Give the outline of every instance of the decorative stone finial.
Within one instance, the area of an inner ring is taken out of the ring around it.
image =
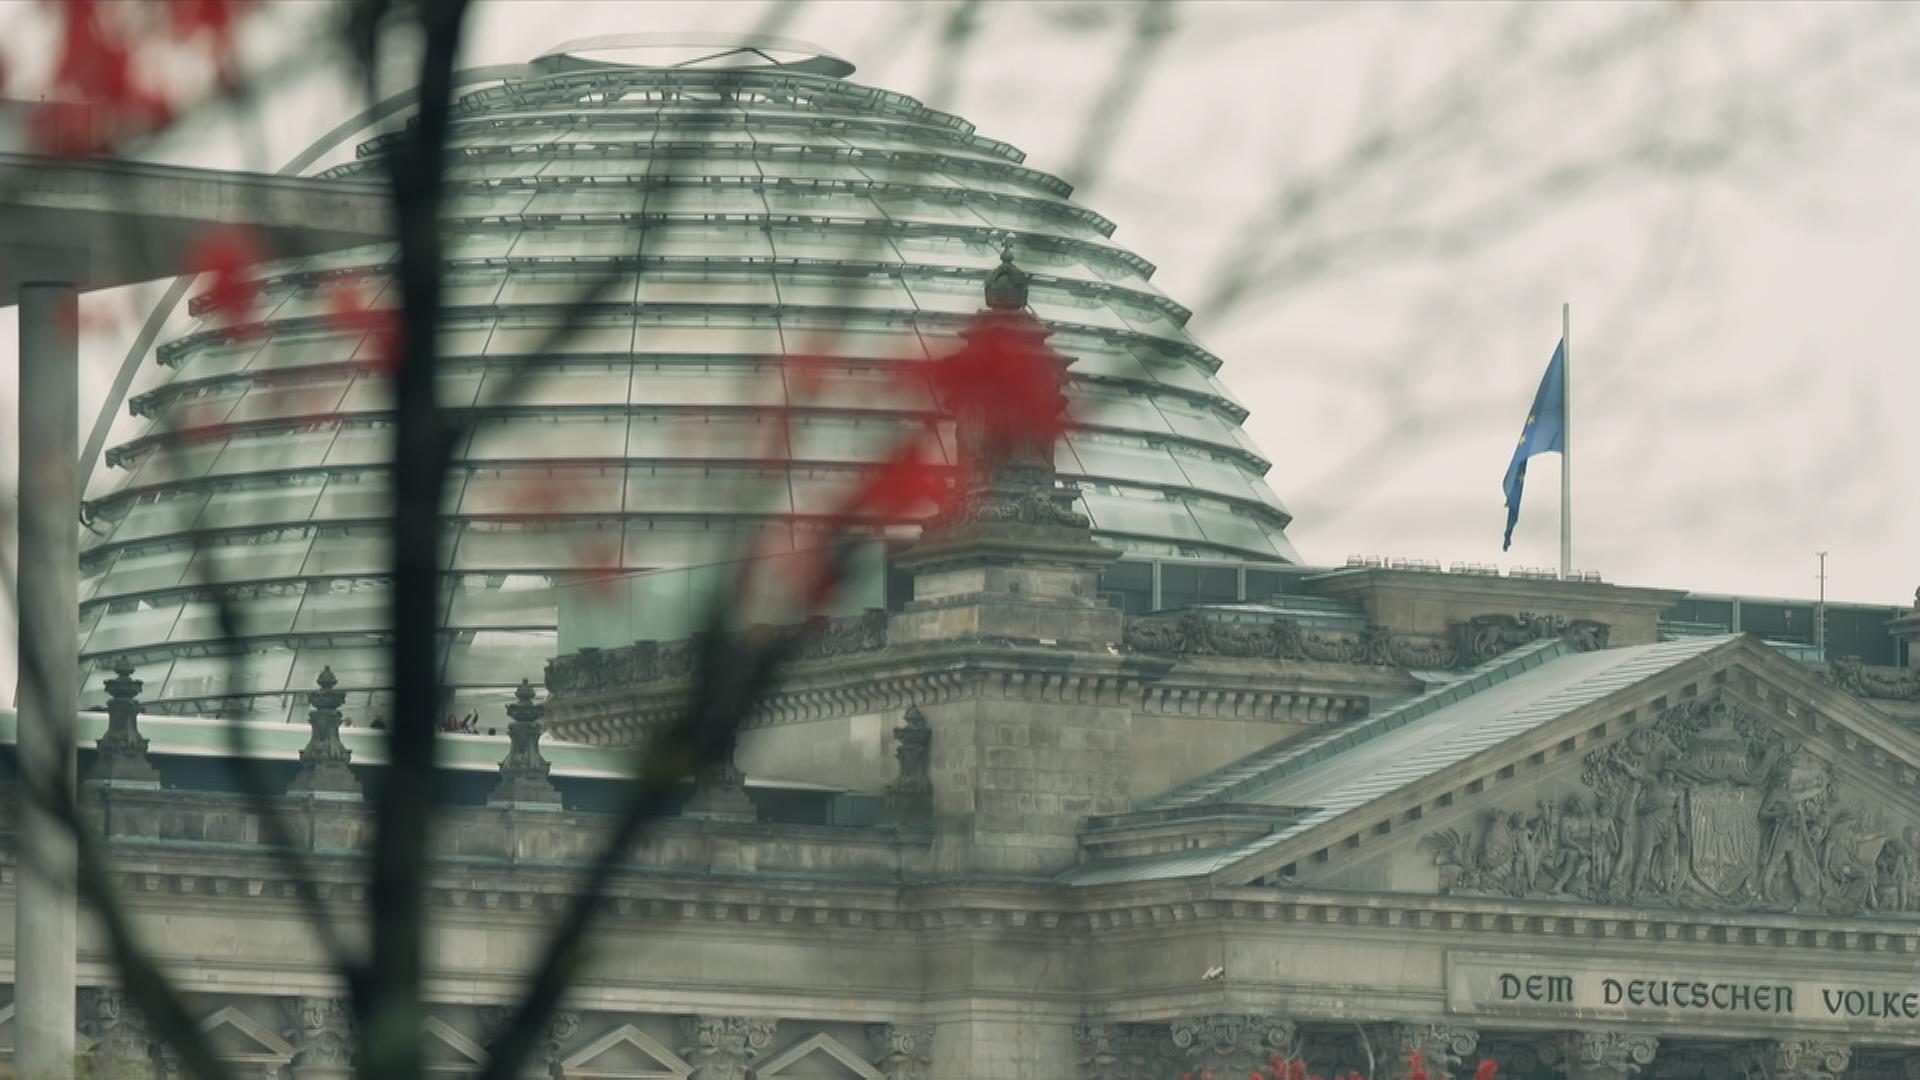
[[[508,727],[510,749],[500,765],[501,778],[489,796],[489,804],[534,809],[560,809],[561,796],[549,779],[551,765],[540,753],[538,745],[543,732],[541,721],[545,709],[536,703],[536,692],[524,677],[514,696],[515,700],[505,707],[510,720]]]
[[[1017,311],[1025,309],[1028,303],[1029,275],[1015,265],[1012,244],[1009,240],[1001,253],[1001,264],[988,274],[985,283],[985,301],[989,309],[1000,311]]]
[[[128,787],[155,788],[159,787],[159,774],[147,757],[148,740],[137,732],[137,717],[142,707],[137,697],[144,687],[143,681],[132,678],[134,668],[127,656],[123,655],[116,660],[113,670],[116,677],[105,682],[104,686],[109,696],[107,730],[97,742],[96,760],[87,778],[91,782]]]
[[[336,689],[338,681],[328,665],[315,679],[319,689],[308,693],[310,741],[300,754],[301,767],[289,787],[289,793],[336,799],[351,799],[360,797],[360,786],[349,767],[351,753],[339,737],[343,717],[338,709],[345,699],[345,693]]]
[[[903,715],[901,725],[893,729],[896,741],[895,753],[899,767],[898,774],[886,790],[882,819],[889,823],[922,823],[931,818],[933,789],[930,774],[931,729],[924,715],[917,706],[909,706]]]

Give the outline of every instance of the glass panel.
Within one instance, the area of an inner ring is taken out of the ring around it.
[[[910,293],[897,275],[883,273],[863,273],[835,275],[777,275],[780,303],[791,305],[912,310],[916,307],[917,293]]]
[[[697,215],[720,214],[761,216],[767,212],[766,201],[757,191],[741,186],[710,186],[695,184],[678,184],[662,188],[658,186],[646,193],[645,210],[650,215]]]
[[[553,653],[556,634],[551,630],[487,630],[454,634],[448,649],[445,671],[447,682],[464,685],[485,684],[511,685],[523,680],[543,680],[545,659]]]
[[[1229,424],[1210,412],[1203,412],[1182,408],[1170,401],[1164,399],[1157,402],[1160,411],[1175,432],[1185,437],[1226,446],[1234,445]]]
[[[380,573],[392,569],[386,531],[383,526],[370,524],[348,528],[334,528],[323,530],[313,541],[311,553],[305,561],[304,572],[307,576]]]
[[[1152,536],[1204,540],[1205,536],[1182,502],[1162,499],[1140,499],[1106,495],[1083,490],[1081,502],[1098,530],[1137,533]]]
[[[871,462],[882,460],[909,438],[917,434],[917,427],[884,420],[876,420],[808,418],[792,425],[793,457],[795,461],[826,461]]]
[[[1204,490],[1234,497],[1250,499],[1257,498],[1245,473],[1235,464],[1175,452],[1174,459],[1185,473],[1194,487]]]
[[[1196,391],[1215,393],[1215,382],[1197,365],[1182,356],[1153,349],[1141,348],[1137,353],[1144,366],[1154,379],[1165,385]]]
[[[368,246],[320,254],[310,257],[300,268],[306,272],[376,266],[381,266],[393,261],[397,254],[397,245],[393,243],[382,243]]]
[[[494,523],[490,522],[469,523],[458,537],[453,563],[454,569],[523,571],[542,568],[561,571],[600,564],[618,551],[619,522],[573,522]]]
[[[529,469],[473,470],[468,479],[458,507],[461,514],[560,516],[621,512],[624,489],[624,470],[619,468]]]
[[[386,625],[391,601],[389,583],[381,579],[353,578],[311,583],[293,622],[292,630],[303,632],[378,630]]]
[[[99,588],[99,595],[110,596],[178,586],[184,578],[193,553],[191,547],[183,543],[166,548],[132,549],[121,551],[112,568],[104,577]]]
[[[662,316],[643,315],[638,321],[632,347],[639,354],[736,355],[780,355],[783,345],[778,323],[770,317],[754,317],[694,316],[678,319]]]
[[[762,171],[752,158],[732,156],[693,155],[675,153],[655,155],[649,174],[654,177],[759,177]]]
[[[569,328],[559,323],[502,318],[485,348],[487,356],[568,355],[613,353],[626,354],[633,346],[633,327],[630,318],[611,319],[597,316]]]
[[[751,304],[771,305],[780,302],[772,278],[763,271],[733,274],[715,272],[711,274],[668,271],[649,271],[639,283],[638,297],[642,304],[679,303]]]
[[[220,424],[249,387],[245,380],[213,386],[187,389],[163,404],[165,411],[163,419],[155,422],[156,429],[169,422],[177,432],[191,432],[195,429]]]
[[[772,364],[703,365],[699,364],[639,364],[634,367],[630,401],[637,406],[664,405],[746,405],[775,407],[785,403],[780,367]]]
[[[602,257],[639,254],[641,231],[630,228],[602,227],[598,228],[557,228],[547,229],[531,228],[524,230],[514,242],[510,252],[513,257]]]
[[[794,512],[799,514],[824,515],[840,513],[869,473],[858,470],[794,469],[790,477]]]
[[[886,217],[877,204],[869,196],[836,190],[812,191],[801,189],[781,189],[768,192],[765,197],[766,212],[776,215],[796,215],[811,218],[880,221]]]
[[[959,237],[904,236],[895,238],[894,242],[904,262],[985,270],[997,267],[1000,262],[999,251],[988,243]]]
[[[303,690],[313,686],[323,666],[331,668],[342,690],[373,687],[388,687],[392,685],[389,663],[390,652],[384,648],[305,643],[301,648],[292,666],[288,685]]]
[[[450,233],[445,239],[445,257],[452,260],[502,259],[506,257],[516,238],[516,233],[496,230],[461,233]]]
[[[803,180],[828,181],[842,180],[860,182],[870,178],[861,169],[849,164],[823,161],[810,161],[779,158],[769,158],[758,161],[762,174],[769,178],[789,178]],[[770,187],[768,191],[770,207],[774,189]]]
[[[449,181],[459,181],[518,178],[538,174],[544,164],[541,160],[525,161],[490,159],[461,164],[450,165],[445,172]]]
[[[917,277],[908,282],[907,287],[911,290],[914,303],[919,309],[963,315],[972,315],[984,306],[984,289],[982,281],[969,277]]]
[[[556,626],[558,619],[558,599],[547,576],[515,574],[498,576],[472,575],[461,578],[452,595],[448,626],[453,627],[525,627],[546,628]]]
[[[263,434],[235,434],[227,442],[227,448],[206,472],[212,477],[224,477],[233,473],[264,473],[273,469],[302,469],[321,463],[334,442],[334,429],[329,426],[311,430],[277,430]]]
[[[527,215],[591,214],[596,215],[638,215],[645,207],[645,193],[639,189],[622,185],[570,185],[557,190],[545,190],[535,195],[525,208]]]
[[[1046,319],[1116,330],[1128,330],[1128,324],[1099,297],[1077,295],[1065,290],[1034,288],[1031,292],[1032,305],[1037,314]]]
[[[773,253],[766,231],[759,226],[731,225],[700,226],[687,222],[647,229],[643,254],[648,257],[709,258],[766,258]]]
[[[1077,423],[1169,434],[1172,430],[1167,421],[1146,397],[1096,389],[1088,384],[1070,382],[1068,386],[1068,416]]]
[[[392,380],[382,375],[356,377],[341,402],[338,411],[344,416],[358,416],[390,412],[393,407]]]
[[[627,451],[629,458],[690,459],[738,459],[749,460],[780,459],[786,457],[787,445],[784,426],[777,417],[752,415],[742,416],[688,414],[657,414],[652,416],[636,415],[630,424]]]
[[[966,205],[957,201],[936,200],[928,197],[914,198],[903,198],[895,196],[879,196],[874,200],[890,220],[897,222],[911,222],[978,226],[987,222]]]
[[[784,471],[759,469],[718,469],[657,466],[630,468],[626,483],[626,506],[629,513],[786,513],[789,509]]]
[[[623,455],[628,421],[624,416],[600,417],[529,417],[489,418],[476,425],[467,457],[473,460],[582,458],[617,458]]]
[[[112,540],[122,542],[187,531],[208,500],[205,493],[182,493],[174,497],[163,498],[156,501],[142,501],[126,509],[124,515],[112,528]]]
[[[389,481],[381,471],[356,471],[330,474],[322,495],[315,506],[311,517],[316,521],[332,521],[378,519],[386,517],[392,509]]]
[[[496,367],[486,373],[481,392],[482,399],[493,400],[496,395],[511,393],[510,403],[516,406],[554,405],[622,405],[628,400],[629,371],[625,366],[601,365],[587,367],[538,365],[523,375]]]
[[[289,631],[305,590],[304,583],[268,590],[258,590],[243,598],[236,596],[232,599],[241,637],[254,637],[285,634]],[[168,639],[175,642],[220,640],[224,638],[218,615],[218,607],[212,600],[203,597],[193,599],[186,604]]]
[[[911,364],[840,364],[827,361],[801,369],[790,367],[787,373],[790,397],[797,407],[854,409],[882,411],[934,411],[934,396],[923,372]]]
[[[254,357],[248,370],[259,371],[328,364],[344,363],[352,356],[361,339],[359,334],[331,334],[323,336],[277,337],[265,344]]]
[[[523,190],[489,189],[485,193],[461,192],[448,199],[443,210],[443,216],[450,218],[471,218],[516,217],[525,212],[537,212],[528,204],[537,197]]]
[[[1190,511],[1202,527],[1208,539],[1215,543],[1265,554],[1277,553],[1268,536],[1268,529],[1264,523],[1227,509],[1212,507],[1194,500],[1189,505]]]
[[[877,230],[863,229],[777,229],[772,231],[772,247],[780,259],[822,260],[839,263],[860,262],[875,262],[890,263],[899,261],[900,255],[891,239]]]
[[[443,324],[438,335],[438,349],[441,360],[461,356],[478,356],[483,354],[494,327],[494,320],[488,319],[483,321],[462,320]],[[361,351],[357,351],[355,359],[364,361],[373,358],[372,349],[364,343]],[[449,376],[443,373],[439,380],[444,384]]]
[[[1150,383],[1154,381],[1141,361],[1129,351],[1093,338],[1062,334],[1050,339],[1049,344],[1063,354],[1073,358],[1072,371],[1079,376],[1097,376]]]
[[[791,351],[802,355],[844,358],[871,358],[907,361],[925,360],[928,348],[912,323],[905,320],[859,322],[828,316],[803,313],[790,313],[782,316],[781,325]]]
[[[792,530],[784,523],[707,522],[696,520],[659,519],[652,521],[630,522],[626,528],[623,566],[647,568],[712,564],[745,557],[749,552],[775,554],[792,550]]]
[[[178,595],[145,600],[116,602],[107,606],[93,630],[81,646],[82,653],[116,652],[135,647],[166,641],[184,605]]]
[[[1187,485],[1187,478],[1164,448],[1133,445],[1100,439],[1086,433],[1074,433],[1066,437],[1087,475],[1146,484]]]
[[[289,577],[299,575],[313,541],[312,535],[304,530],[284,530],[215,540],[196,554],[191,574],[197,582],[237,583]]]
[[[876,162],[861,164],[858,169],[875,182],[899,185],[966,188],[972,184],[957,182],[939,171],[930,164],[924,167],[908,165],[893,166]]]
[[[647,176],[652,160],[647,157],[613,155],[601,156],[597,155],[557,160],[545,163],[540,169],[540,176],[605,176],[639,178]]]
[[[294,477],[272,485],[216,491],[198,524],[199,528],[207,530],[261,524],[304,523],[319,499],[324,482],[324,477]]]
[[[335,413],[348,385],[346,379],[284,386],[255,385],[227,416],[228,422],[234,423],[294,417],[316,417],[329,416]]]
[[[282,648],[272,648],[267,650],[251,651],[241,656],[180,657],[175,662],[164,689],[158,696],[165,698],[182,698],[281,691],[285,689],[295,654]]]
[[[326,451],[324,461],[327,465],[350,464],[384,464],[393,461],[394,432],[390,426],[350,426],[341,428]]]
[[[570,306],[587,302],[631,304],[635,294],[636,275],[628,273],[593,274],[516,271],[507,276],[504,286],[499,291],[497,304],[554,304]]]
[[[204,476],[228,443],[226,437],[208,441],[179,442],[166,446],[155,446],[145,452],[127,481],[127,488],[174,482]]]
[[[195,348],[177,364],[171,381],[182,382],[236,372],[244,369],[261,346],[259,342],[202,345]]]

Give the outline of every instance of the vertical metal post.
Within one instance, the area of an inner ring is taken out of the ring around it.
[[[1818,582],[1818,599],[1816,603],[1814,622],[1814,644],[1821,660],[1825,660],[1825,585],[1827,578],[1825,571],[1825,563],[1828,552],[1820,551],[1816,553],[1819,561]]]
[[[17,751],[20,770],[46,788],[73,797],[76,767],[72,736],[78,707],[78,508],[77,291],[70,283],[30,283],[21,285],[19,309],[19,447],[18,646],[22,670],[17,715]],[[15,1074],[61,1079],[73,1076],[76,1026],[76,937],[75,852],[73,836],[45,810],[23,795],[18,815],[15,908]]]
[[[1570,579],[1572,564],[1571,483],[1571,368],[1570,303],[1563,303],[1562,375],[1562,393],[1561,512],[1560,577],[1562,581]]]

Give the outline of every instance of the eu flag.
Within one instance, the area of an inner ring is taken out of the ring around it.
[[[1562,338],[1547,368],[1528,414],[1503,483],[1508,514],[1503,549],[1508,550],[1519,513],[1528,459],[1537,454],[1548,452],[1565,452],[1565,401],[1564,362],[1565,342]]]

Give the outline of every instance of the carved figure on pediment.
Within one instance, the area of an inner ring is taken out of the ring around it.
[[[1549,867],[1553,875],[1551,891],[1595,899],[1601,898],[1611,881],[1611,870],[1621,846],[1618,824],[1608,799],[1577,793],[1569,797],[1559,823],[1558,843]]]
[[[147,1080],[156,1074],[155,1046],[144,1017],[127,993],[117,988],[83,988],[80,993],[81,1017],[79,1028],[93,1042],[89,1055],[97,1070],[117,1080]]]
[[[1916,830],[1910,826],[1902,837],[1890,837],[1881,847],[1875,861],[1875,885],[1873,897],[1874,910],[1886,912],[1905,912],[1913,910],[1916,896],[1920,896],[1920,891],[1915,888],[1914,838]]]
[[[1865,852],[1869,844],[1877,847],[1886,838],[1865,833],[1858,814],[1834,806],[1830,810],[1821,849],[1821,862],[1824,908],[1830,913],[1839,915],[1854,914],[1871,907],[1875,880],[1871,856]]]

